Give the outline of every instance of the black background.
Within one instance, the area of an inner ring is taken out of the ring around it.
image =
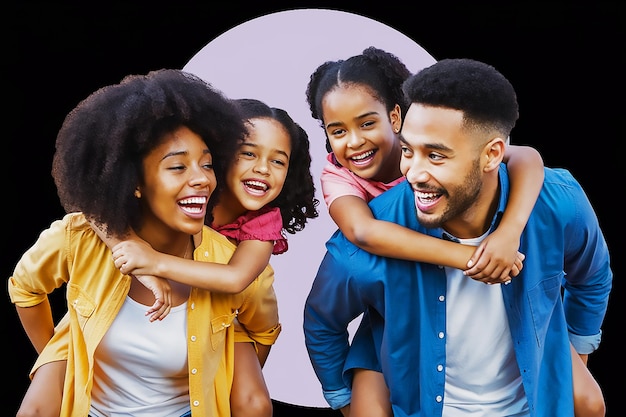
[[[585,188],[599,218],[611,250],[615,279],[600,349],[591,356],[589,366],[604,390],[609,416],[620,415],[620,396],[624,396],[624,359],[619,353],[618,322],[623,319],[624,288],[620,276],[624,266],[624,246],[617,233],[625,230],[617,212],[625,192],[623,162],[624,139],[624,46],[626,18],[620,2],[590,2],[579,5],[565,3],[502,2],[498,5],[465,4],[441,1],[439,5],[411,2],[410,10],[398,2],[366,6],[291,2],[289,7],[245,5],[234,0],[221,3],[150,2],[127,4],[87,2],[72,4],[23,2],[19,5],[3,6],[3,138],[4,160],[2,177],[4,193],[3,215],[8,225],[1,265],[3,277],[8,278],[20,255],[34,242],[41,230],[63,214],[50,173],[55,137],[66,114],[83,98],[104,85],[118,82],[123,76],[165,67],[181,68],[213,38],[250,19],[289,8],[318,7],[347,11],[373,18],[409,36],[437,59],[466,56],[492,64],[511,80],[517,91],[521,116],[512,136],[514,143],[532,145],[540,151],[547,166],[569,168]],[[36,355],[23,331],[7,295],[4,302],[7,344],[4,414],[14,413],[28,384],[27,374]],[[340,415],[321,409],[307,409],[276,403],[275,416]],[[297,383],[297,374],[284,376]],[[319,31],[342,29],[320,27]]]

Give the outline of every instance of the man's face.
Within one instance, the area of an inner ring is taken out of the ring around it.
[[[407,112],[401,133],[402,149],[401,170],[413,188],[417,215],[420,222],[427,227],[443,227],[447,230],[455,230],[454,223],[464,224],[471,221],[474,206],[479,196],[483,183],[480,161],[480,150],[462,127],[463,115],[461,111],[439,107],[429,107],[412,103]]]

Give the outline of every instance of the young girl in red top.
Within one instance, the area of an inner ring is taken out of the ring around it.
[[[171,310],[172,290],[169,280],[215,292],[238,293],[250,285],[261,272],[268,268],[271,255],[284,253],[289,249],[285,232],[293,234],[304,229],[308,219],[316,218],[319,201],[314,197],[315,189],[310,167],[309,141],[306,132],[283,110],[253,99],[235,100],[249,131],[227,169],[225,178],[218,182],[212,209],[205,222],[238,245],[228,264],[199,262],[158,252],[132,232],[122,241],[106,233],[106,225],[91,224],[100,237],[111,247],[115,265],[122,273],[136,277],[153,293],[156,302],[145,312],[150,321],[165,319]],[[231,416],[236,417],[271,417],[273,412],[271,399],[261,370],[272,346],[259,344],[239,333],[234,350],[235,364],[231,394]],[[62,377],[64,366],[60,361],[51,366],[59,367],[60,373],[46,373]],[[25,414],[29,408],[29,400],[26,396],[20,410]],[[55,411],[49,403],[45,410]],[[142,198],[138,189],[135,197]]]
[[[256,99],[238,99],[237,103],[248,126],[249,134],[240,146],[235,159],[228,167],[224,185],[218,189],[218,199],[206,223],[239,245],[227,265],[190,261],[158,252],[136,238],[118,242],[102,236],[112,249],[115,264],[122,273],[134,275],[146,280],[145,285],[158,288],[164,303],[147,310],[151,320],[163,319],[169,311],[169,284],[165,278],[217,292],[236,293],[246,288],[269,264],[270,256],[285,253],[289,247],[284,232],[293,234],[304,229],[307,220],[318,217],[313,178],[310,172],[311,159],[307,134],[284,110],[271,107]],[[262,367],[268,356],[270,347],[253,343],[247,339],[235,344],[235,371],[231,396],[232,417],[272,417],[272,402],[262,374]]]

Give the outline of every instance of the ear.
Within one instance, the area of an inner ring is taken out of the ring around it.
[[[389,114],[390,120],[394,133],[399,133],[400,130],[402,125],[402,116],[400,107],[397,103]]]
[[[138,199],[142,198],[141,197],[141,192],[139,188],[139,186],[137,186],[134,192],[134,196]]]
[[[506,144],[504,139],[500,137],[496,137],[492,139],[485,145],[481,154],[481,167],[484,172],[492,171],[497,170],[504,157],[505,148]]]

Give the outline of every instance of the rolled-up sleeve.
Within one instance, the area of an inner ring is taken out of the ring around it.
[[[565,258],[564,307],[567,320],[570,340],[579,354],[588,354],[597,349],[601,338],[601,328],[608,306],[613,276],[610,264],[610,257],[607,244],[592,206],[580,185],[567,171],[556,170],[561,176],[563,184],[560,188],[556,188],[560,192],[558,199],[569,202],[563,205],[570,210],[565,230]]]
[[[348,325],[356,317],[364,311],[364,307],[359,297],[355,297],[355,288],[350,288],[351,280],[346,267],[350,262],[343,258],[349,255],[329,250],[326,254],[321,264],[305,304],[303,325],[306,347],[314,370],[322,386],[323,393],[326,400],[333,409],[337,409],[349,403],[351,388],[346,385],[343,376],[344,367],[349,349],[349,338]]]
[[[243,327],[237,326],[235,329],[235,342],[250,341],[266,345],[271,345],[275,343],[281,331],[281,325],[279,319],[277,299],[273,286],[274,278],[274,270],[268,265],[261,275],[249,286],[243,291],[244,301],[237,315],[237,320]]]
[[[67,239],[69,217],[66,216],[63,220],[54,221],[49,228],[43,231],[33,246],[26,251],[18,262],[11,277],[8,281],[8,291],[11,302],[21,307],[31,307],[39,304],[45,300],[48,294],[68,281],[67,252]]]

